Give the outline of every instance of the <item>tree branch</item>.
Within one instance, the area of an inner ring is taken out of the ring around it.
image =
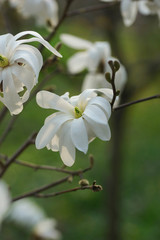
[[[105,4],[99,4],[94,6],[90,6],[88,7],[82,8],[72,11],[68,12],[66,16],[69,17],[76,16],[82,14],[96,11],[101,10],[103,10],[107,8],[116,4],[118,2],[109,2]]]
[[[79,176],[83,173],[87,171],[92,169],[93,165],[93,156],[90,156],[90,166],[87,168],[83,170],[79,171],[72,172],[70,175],[55,182],[49,183],[51,184],[44,185],[44,186],[31,191],[23,194],[17,197],[13,198],[12,202],[28,197],[35,196],[39,193],[49,189],[58,185],[65,182],[69,181],[70,179],[71,178],[75,176]]]
[[[58,23],[53,30],[48,36],[46,39],[46,41],[50,42],[51,40],[54,36],[57,31],[65,19],[67,15],[68,9],[69,9],[71,4],[74,0],[67,0],[67,2],[62,15],[61,18],[60,18]],[[42,51],[44,47],[45,46],[41,45],[40,44],[39,51]]]
[[[145,98],[141,99],[126,103],[122,104],[117,107],[114,108],[113,111],[116,111],[121,109],[124,108],[128,107],[135,104],[147,101],[154,99],[160,98],[160,94],[159,94]]]
[[[81,174],[86,172],[87,171],[91,170],[93,167],[93,156],[90,156],[90,166],[87,168],[83,170],[75,171],[66,170],[62,168],[59,168],[51,166],[43,165],[39,165],[35,164],[22,161],[19,161],[17,160],[13,162],[19,165],[31,168],[35,170],[44,170],[55,171],[67,174],[74,176],[77,175],[81,175]]]

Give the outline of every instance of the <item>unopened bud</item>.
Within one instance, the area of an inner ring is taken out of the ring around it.
[[[119,96],[120,92],[120,90],[117,90],[116,92],[116,96]]]
[[[117,72],[120,68],[120,63],[118,61],[114,61],[114,67]]]
[[[105,75],[106,80],[110,83],[111,83],[111,76],[109,72],[106,72]]]
[[[89,181],[86,179],[81,179],[79,182],[79,184],[81,187],[88,186],[89,185]]]
[[[71,176],[68,177],[68,181],[70,184],[73,180],[73,177]]]

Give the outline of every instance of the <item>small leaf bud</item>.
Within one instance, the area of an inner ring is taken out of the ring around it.
[[[106,72],[105,75],[106,80],[110,83],[111,83],[111,77],[109,72]]]
[[[109,61],[108,62],[108,63],[112,70],[114,69],[114,64],[112,60],[111,60]]]
[[[89,181],[86,179],[81,179],[79,182],[79,184],[81,187],[88,186],[89,185]]]
[[[73,180],[73,177],[71,176],[68,177],[68,181],[70,184]]]
[[[120,68],[120,63],[118,61],[114,61],[114,67],[117,72]]]

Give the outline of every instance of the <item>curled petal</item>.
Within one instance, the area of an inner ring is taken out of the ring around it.
[[[18,44],[33,42],[39,42],[46,47],[46,48],[57,56],[60,57],[62,57],[62,55],[54,48],[39,34],[37,32],[31,31],[26,31],[22,32],[14,36],[15,41],[16,40],[22,37],[22,36],[29,35],[27,34],[35,36],[35,38],[34,38],[27,39],[21,40],[16,41],[20,43]]]

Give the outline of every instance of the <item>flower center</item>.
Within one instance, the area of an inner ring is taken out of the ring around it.
[[[8,59],[4,56],[0,54],[0,67],[4,68],[5,67],[9,65],[9,63]]]
[[[75,107],[74,111],[75,109],[75,118],[80,118],[82,115],[82,111],[80,111],[78,107]]]

